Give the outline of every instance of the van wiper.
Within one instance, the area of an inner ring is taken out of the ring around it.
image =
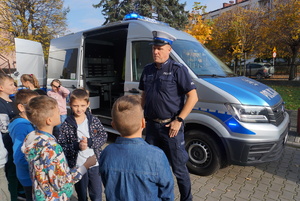
[[[227,76],[221,75],[212,74],[211,76],[214,77],[223,77],[223,78]]]
[[[227,77],[237,77],[237,75],[235,74],[227,74],[226,78]]]
[[[199,74],[196,76],[203,76],[216,77],[224,78],[227,76],[213,74]]]

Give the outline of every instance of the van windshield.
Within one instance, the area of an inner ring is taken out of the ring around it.
[[[201,44],[197,42],[190,41],[184,40],[177,40],[173,42],[172,47],[173,49],[176,53],[185,63],[198,77],[202,76],[221,77],[235,76],[235,74],[221,61],[211,52]]]

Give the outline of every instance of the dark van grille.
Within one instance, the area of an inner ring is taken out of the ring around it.
[[[284,119],[285,110],[284,107],[283,102],[280,102],[280,103],[270,108],[269,112],[270,122],[271,123],[276,126],[280,125]]]
[[[289,127],[286,128],[286,129],[281,135],[278,141],[277,142],[257,144],[254,144],[249,147],[248,163],[257,163],[258,161],[261,162],[267,162],[276,160],[281,156],[284,149],[285,142]]]

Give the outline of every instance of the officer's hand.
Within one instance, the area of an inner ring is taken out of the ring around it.
[[[172,137],[178,136],[177,135],[179,130],[181,126],[182,122],[176,121],[178,120],[172,120],[174,121],[170,122],[171,123],[164,126],[169,127],[170,127],[169,132],[169,136]]]

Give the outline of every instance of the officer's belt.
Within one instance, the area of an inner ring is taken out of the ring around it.
[[[172,121],[172,118],[165,119],[161,119],[157,118],[156,119],[152,119],[152,121],[159,123],[168,123]]]

